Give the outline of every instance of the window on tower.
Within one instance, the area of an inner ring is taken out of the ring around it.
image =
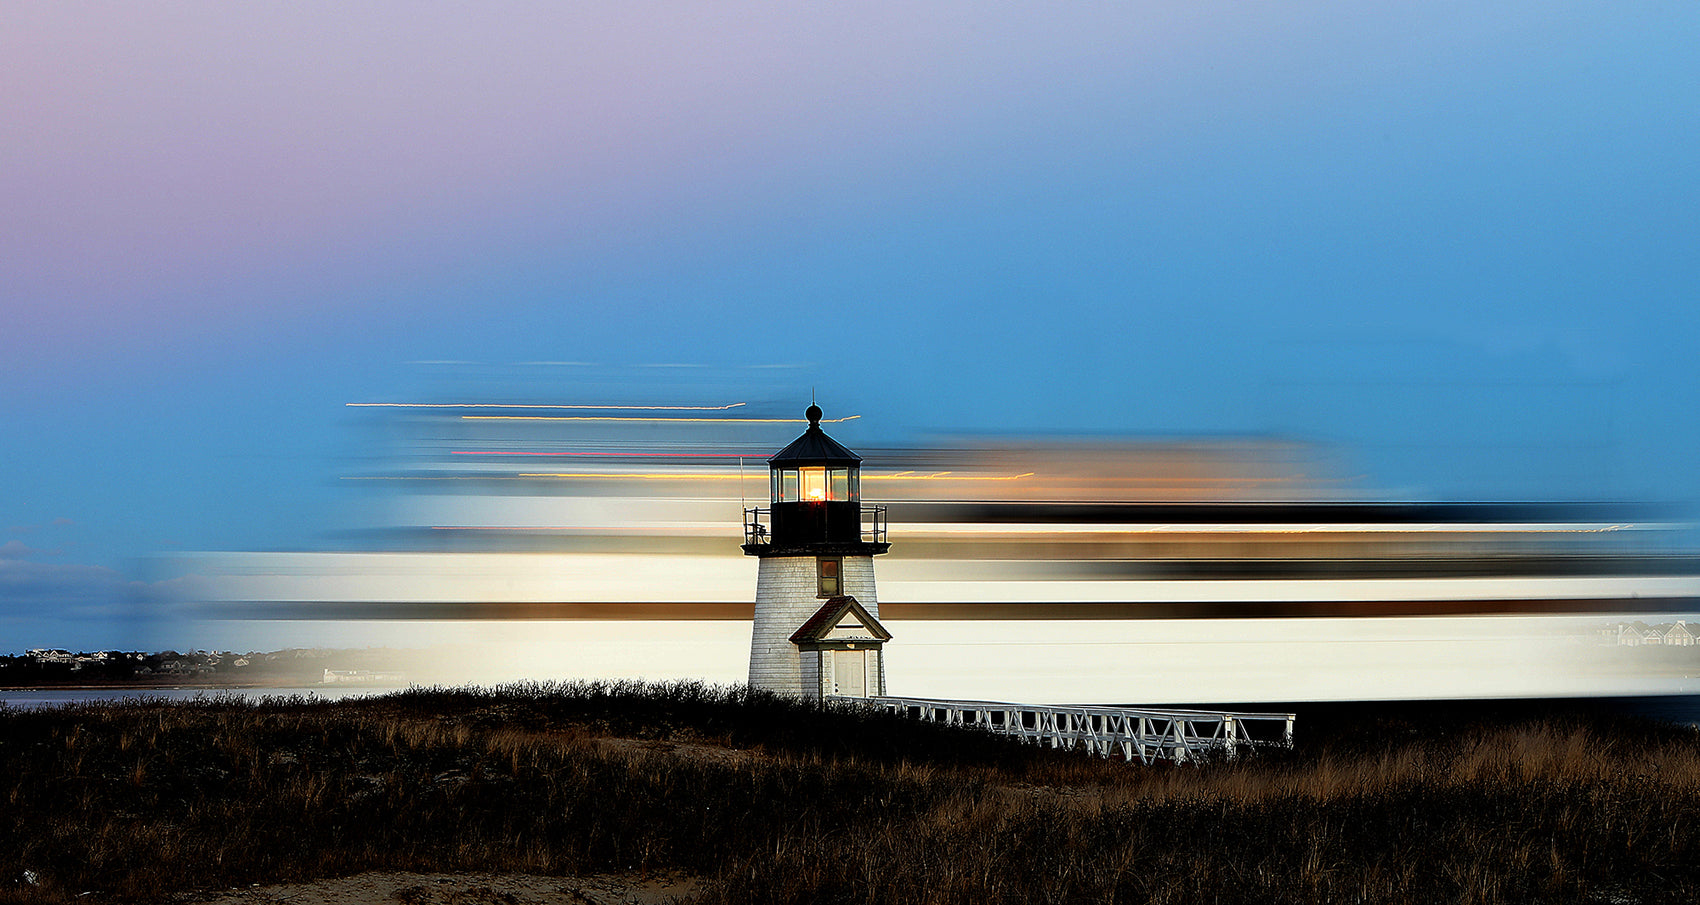
[[[840,596],[842,592],[842,559],[838,557],[817,557],[817,597],[823,598]]]

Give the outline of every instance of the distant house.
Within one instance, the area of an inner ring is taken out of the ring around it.
[[[398,672],[386,672],[366,670],[338,670],[326,668],[323,672],[321,684],[358,684],[381,685],[404,685],[407,680],[405,674]]]
[[[1651,628],[1642,622],[1621,622],[1616,624],[1616,643],[1621,646],[1639,647],[1646,643],[1647,636]]]
[[[1619,646],[1639,647],[1644,646],[1670,646],[1689,647],[1700,643],[1700,627],[1689,625],[1684,619],[1673,622],[1650,625],[1641,621],[1616,623],[1606,634],[1608,641],[1613,641]]]

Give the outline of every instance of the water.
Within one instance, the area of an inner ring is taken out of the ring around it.
[[[1692,726],[1700,729],[1700,696],[1690,695],[1673,695],[1671,696],[1648,697],[1625,699],[1623,703],[1623,710],[1633,715],[1650,719]]]
[[[49,689],[0,689],[0,703],[18,709],[32,709],[84,702],[104,702],[130,699],[178,701],[233,696],[255,701],[267,697],[291,697],[298,696],[327,700],[386,694],[399,688],[364,686],[356,687],[314,686],[251,688],[215,688],[187,686],[183,687],[128,687]]]

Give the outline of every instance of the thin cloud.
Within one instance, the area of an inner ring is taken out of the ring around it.
[[[49,607],[77,606],[123,599],[126,595],[127,580],[118,572],[107,567],[83,564],[47,564],[15,559],[0,559],[0,606],[7,609]]]
[[[136,644],[148,628],[170,618],[174,602],[192,591],[190,577],[152,583],[134,580],[111,568],[85,564],[49,564],[12,559],[0,559],[0,652],[44,646],[95,649]]]
[[[75,520],[64,517],[57,517],[44,524],[8,525],[7,532],[17,534],[27,534],[49,528],[74,526],[78,524]]]

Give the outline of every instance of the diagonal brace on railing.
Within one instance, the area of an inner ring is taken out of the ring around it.
[[[1066,705],[1026,705],[997,702],[929,699],[886,696],[862,699],[834,697],[838,701],[862,703],[928,721],[981,729],[1062,750],[1081,749],[1104,758],[1119,754],[1129,762],[1136,758],[1147,765],[1162,757],[1182,763],[1216,752],[1233,759],[1242,748],[1293,745],[1294,713],[1253,713]],[[1257,738],[1250,730],[1250,724],[1277,724],[1281,733],[1279,738]]]

